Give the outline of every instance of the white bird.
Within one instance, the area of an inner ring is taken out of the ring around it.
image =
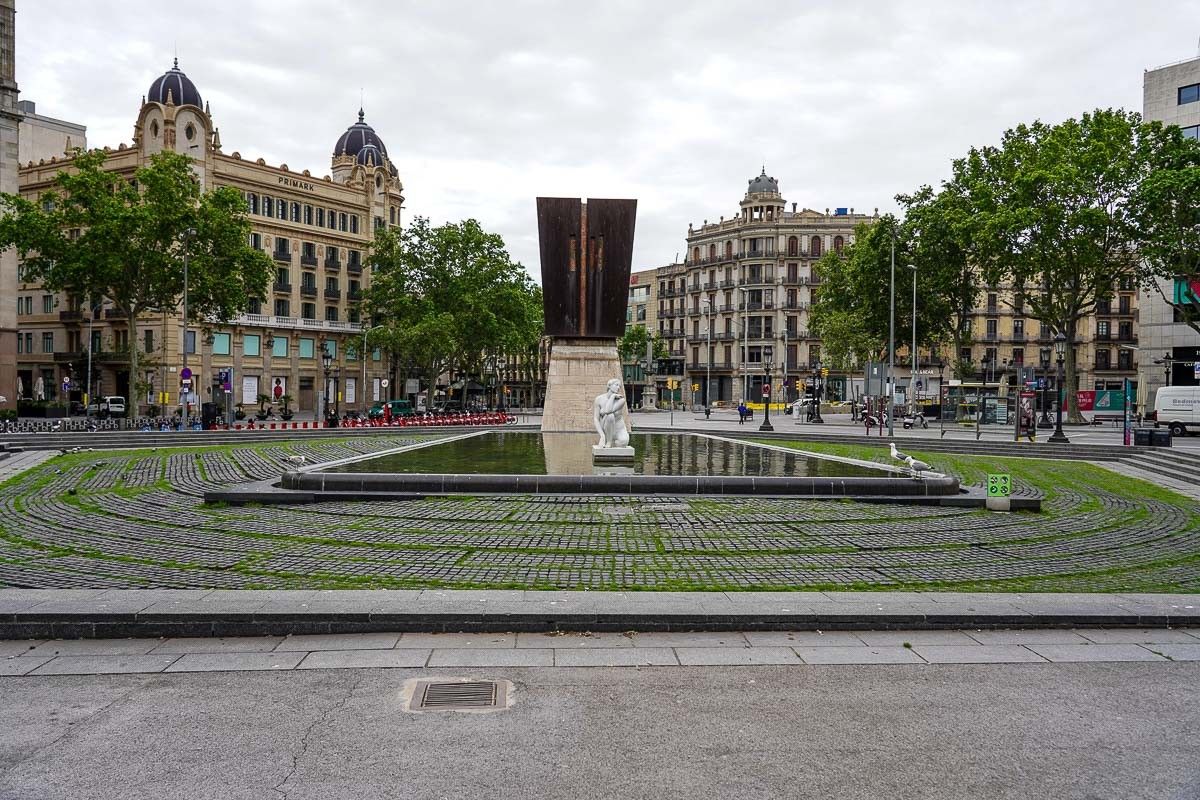
[[[921,472],[931,470],[931,466],[927,463],[914,458],[913,456],[899,452],[893,441],[890,445],[891,456],[895,459],[904,463],[908,468],[914,477],[918,477]]]
[[[287,455],[283,460],[287,463],[297,465],[303,465],[307,463],[307,458],[303,455]]]

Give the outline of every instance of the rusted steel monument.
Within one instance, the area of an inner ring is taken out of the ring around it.
[[[542,284],[546,334],[552,337],[542,429],[547,432],[594,432],[593,399],[604,392],[609,379],[622,379],[622,369],[615,345],[625,330],[628,292],[636,214],[636,200],[613,199],[537,198]]]

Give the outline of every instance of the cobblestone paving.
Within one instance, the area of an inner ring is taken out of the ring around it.
[[[407,502],[344,502],[302,506],[232,508],[203,506],[199,497],[207,486],[236,484],[278,475],[289,453],[321,461],[413,443],[414,438],[383,438],[292,442],[209,449],[87,453],[57,457],[0,485],[0,586],[44,588],[335,588],[441,586],[445,587],[608,589],[954,589],[992,591],[1200,591],[1200,524],[1188,502],[1140,496],[1132,479],[1127,493],[1065,489],[1047,498],[1043,514],[991,514],[979,510],[796,499],[680,498],[634,499],[596,496],[446,497]]]

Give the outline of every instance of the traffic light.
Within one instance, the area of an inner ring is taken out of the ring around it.
[[[824,377],[828,377],[829,372],[829,368],[822,368],[821,371],[821,375],[824,379]]]

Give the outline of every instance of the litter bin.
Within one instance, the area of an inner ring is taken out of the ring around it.
[[[1159,429],[1157,428],[1152,431],[1152,439],[1151,444],[1155,447],[1172,447],[1172,437],[1169,429]]]
[[[201,403],[201,421],[202,427],[206,430],[212,429],[217,421],[219,413],[219,407],[216,403],[208,402]]]
[[[1134,436],[1134,445],[1139,446],[1152,446],[1152,435],[1154,432],[1154,428],[1135,428],[1133,432]]]

